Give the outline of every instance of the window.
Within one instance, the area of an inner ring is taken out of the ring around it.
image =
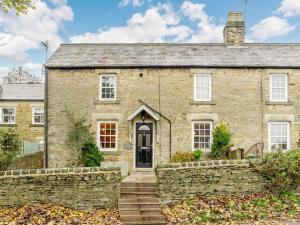
[[[285,74],[274,74],[270,76],[270,101],[277,101],[279,102],[288,101],[288,76]]]
[[[100,99],[103,100],[115,100],[116,98],[116,75],[101,75],[100,78]]]
[[[1,123],[4,124],[15,124],[15,108],[11,107],[6,107],[8,108],[1,108]]]
[[[284,150],[288,150],[290,147],[290,123],[286,122],[272,122],[270,123],[269,124],[269,149],[272,150],[280,148],[280,149]]]
[[[209,74],[205,74],[201,75],[195,75],[194,80],[194,100],[197,101],[211,101],[211,75]]]
[[[106,151],[117,150],[117,133],[118,127],[116,122],[106,121],[100,121],[102,122],[98,122],[98,142],[100,150]]]
[[[212,137],[212,122],[208,122],[203,121],[199,122],[193,122],[193,149],[201,149],[207,151],[211,149],[211,144],[212,140],[211,135]]]
[[[43,124],[44,122],[44,108],[42,107],[33,107],[32,112],[32,123],[35,124]]]

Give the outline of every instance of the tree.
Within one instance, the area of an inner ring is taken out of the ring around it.
[[[35,8],[34,4],[32,0],[0,0],[0,10],[6,12],[4,13],[9,13],[10,10],[15,11],[16,15],[25,14],[27,14],[28,10],[31,9],[35,9]]]
[[[3,82],[6,83],[10,84],[13,83],[42,83],[42,79],[41,78],[31,74],[28,72],[23,70],[22,67],[18,67],[20,68],[13,68],[13,69],[9,71],[8,75],[3,78]]]

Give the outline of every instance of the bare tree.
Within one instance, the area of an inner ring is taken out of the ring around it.
[[[39,77],[29,73],[29,72],[23,70],[22,67],[18,67],[20,68],[14,68],[8,72],[8,75],[3,78],[3,82],[6,83],[10,84],[15,83],[42,83],[42,79]]]

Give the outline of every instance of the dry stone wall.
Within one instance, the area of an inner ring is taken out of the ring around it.
[[[96,167],[94,168],[71,168],[49,169],[40,169],[16,170],[0,172],[0,207],[11,207],[25,205],[52,203],[78,209],[107,208],[117,208],[117,200],[121,179],[121,174],[119,169],[105,169]]]
[[[202,195],[220,195],[237,194],[235,195],[264,191],[267,183],[267,180],[263,177],[250,165],[248,160],[220,160],[218,161],[204,161],[185,163],[179,163],[163,164],[158,167],[157,172],[157,178],[159,194],[164,203],[168,203],[180,200],[189,196]]]

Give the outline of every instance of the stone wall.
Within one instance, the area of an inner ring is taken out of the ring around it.
[[[263,191],[267,182],[262,176],[257,173],[247,160],[221,160],[219,161],[203,161],[187,163],[181,163],[163,164],[157,168],[157,178],[159,194],[163,202],[167,203],[179,200],[189,196],[202,195],[221,195],[236,194],[236,195]]]
[[[0,207],[11,207],[25,205],[52,203],[78,209],[105,208],[113,208],[117,207],[117,200],[121,178],[120,169],[102,169],[96,167],[94,168],[78,168],[46,169],[15,170],[11,171],[0,172]]]

